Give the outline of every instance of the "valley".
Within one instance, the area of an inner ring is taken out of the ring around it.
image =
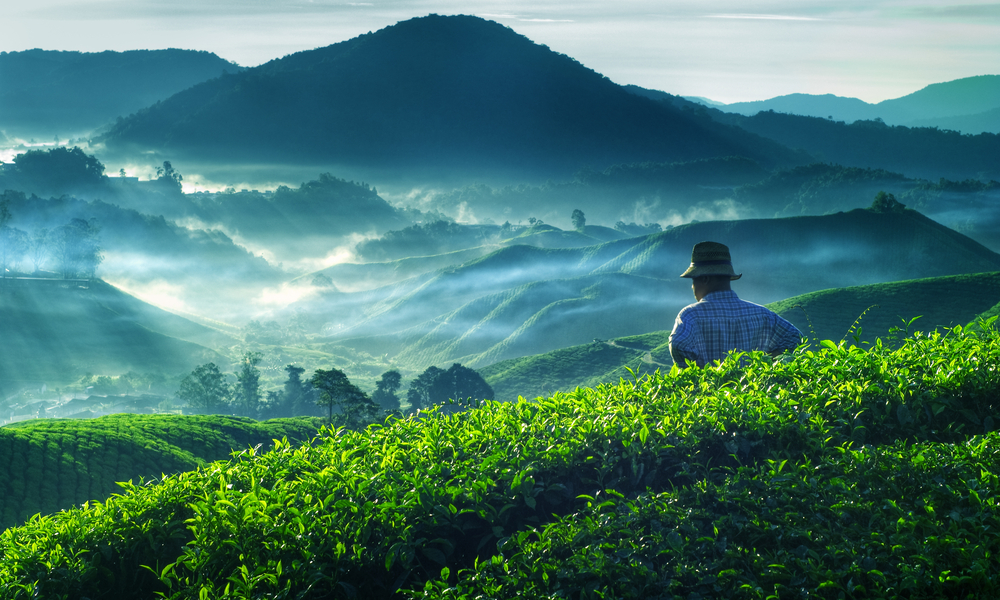
[[[851,598],[932,587],[943,595],[996,592],[995,565],[973,567],[928,550],[917,529],[943,541],[957,527],[987,557],[996,541],[976,538],[969,511],[994,524],[997,328],[1000,305],[1000,143],[998,74],[941,82],[884,103],[802,94],[731,105],[620,83],[491,19],[433,14],[247,68],[205,51],[58,52],[38,49],[0,54],[0,143],[0,516],[0,586],[21,598],[115,591],[130,597],[276,597],[473,598],[485,588],[536,597],[590,589],[616,597],[649,598],[653,588],[680,594],[763,598],[767,594],[838,585]],[[804,334],[801,347],[775,361],[756,355],[703,369],[678,369],[670,357],[669,336],[679,310],[695,301],[686,269],[695,243],[721,241],[732,251],[737,295],[777,312]],[[907,579],[905,559],[920,553],[934,569]],[[611,546],[636,559],[627,565],[589,552]],[[850,557],[821,573],[813,567],[827,551]],[[927,520],[904,536],[902,512]],[[624,548],[640,536],[656,550]],[[45,564],[23,547],[46,546]],[[622,540],[596,525],[617,522]],[[974,508],[966,485],[987,499]]]

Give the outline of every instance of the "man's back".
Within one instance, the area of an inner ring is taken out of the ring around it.
[[[692,362],[701,367],[724,358],[730,351],[748,351],[759,350],[770,353],[793,349],[800,343],[801,333],[793,325],[765,307],[739,299],[731,289],[707,293],[700,301],[686,307],[678,314],[670,339],[670,350],[673,361],[683,368],[686,362]]]

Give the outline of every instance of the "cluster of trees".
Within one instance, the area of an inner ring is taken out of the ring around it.
[[[30,261],[33,273],[38,273],[50,262],[64,278],[83,277],[95,277],[98,265],[104,260],[99,237],[100,228],[95,219],[72,218],[69,223],[53,229],[38,228],[30,233],[9,225],[12,215],[9,207],[12,201],[19,201],[23,205],[24,193],[6,190],[0,198],[0,269],[4,278],[11,271],[24,271],[25,262]]]
[[[258,366],[264,356],[259,352],[246,352],[242,356],[232,384],[215,363],[207,363],[197,367],[182,380],[176,395],[194,411],[206,414],[228,412],[255,418],[265,418],[325,415],[331,423],[335,414],[342,415],[342,423],[351,428],[360,428],[401,410],[400,398],[397,393],[402,384],[402,377],[398,370],[385,371],[376,382],[376,389],[369,395],[352,382],[343,371],[335,368],[316,370],[309,380],[303,380],[304,369],[291,364],[284,367],[288,376],[281,389],[262,393]],[[446,370],[431,366],[411,382],[406,396],[412,411],[447,404],[452,400],[459,401],[458,405],[450,404],[447,410],[455,410],[467,399],[485,400],[494,398],[492,388],[473,370],[456,363]]]

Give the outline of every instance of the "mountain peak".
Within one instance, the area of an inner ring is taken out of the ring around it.
[[[331,161],[343,165],[378,165],[393,170],[500,172],[572,174],[581,168],[642,161],[667,162],[728,155],[753,155],[755,151],[731,140],[709,120],[633,94],[580,63],[534,42],[502,25],[479,17],[430,15],[406,21],[334,45],[293,54],[246,71],[199,85],[117,124],[105,139],[109,147],[165,150],[232,159],[234,147],[242,150],[244,159],[278,155],[291,160]]]

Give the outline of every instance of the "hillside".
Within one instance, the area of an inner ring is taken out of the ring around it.
[[[796,325],[803,333],[823,339],[852,341],[854,335],[859,333],[861,339],[870,343],[877,337],[887,338],[890,328],[897,327],[905,330],[909,321],[916,319],[908,329],[923,331],[966,325],[996,305],[1000,297],[1000,273],[983,273],[979,274],[921,279],[820,291],[793,297],[767,306]],[[852,329],[853,323],[860,317],[856,328]]]
[[[895,281],[1000,270],[1000,256],[968,238],[910,210],[881,213],[866,209],[822,216],[694,223],[654,234],[579,248],[549,249],[518,245],[502,248],[478,259],[421,274],[387,286],[353,292],[338,290],[336,281],[291,305],[288,310],[324,336],[313,341],[325,352],[350,357],[376,370],[387,364],[402,370],[406,378],[430,365],[447,366],[457,361],[483,370],[494,363],[607,340],[669,329],[679,309],[693,301],[689,282],[678,275],[688,265],[693,244],[707,239],[725,241],[732,250],[737,270],[746,274],[734,287],[742,298],[763,304],[818,290]],[[518,390],[499,384],[496,389],[513,394],[538,394],[556,389],[547,383]],[[599,380],[567,377],[568,385]],[[663,355],[649,363],[670,364]],[[594,378],[603,377],[607,371],[594,371]]]
[[[292,444],[308,441],[316,435],[319,425],[317,418],[277,419],[261,422],[236,417],[214,416],[122,415],[80,420],[38,419],[0,428],[0,500],[0,529],[17,525],[37,513],[47,515],[95,500],[103,501],[112,494],[122,492],[117,482],[141,482],[202,467],[213,461],[230,459],[230,453],[262,445],[270,448],[272,440],[287,437]]]
[[[710,111],[720,122],[732,124],[792,148],[801,150],[824,161],[854,167],[891,170],[912,177],[933,180],[944,178],[957,180],[972,179],[1000,179],[1000,134],[986,133],[967,135],[954,131],[888,125],[880,120],[856,121],[850,124],[825,118],[800,116],[767,111],[749,117]]]
[[[1000,75],[983,75],[934,84],[902,97],[872,104],[853,98],[845,98],[832,95],[791,94],[761,101],[735,103],[716,106],[722,110],[752,116],[765,110],[796,115],[826,118],[849,123],[859,120],[881,120],[890,125],[901,125],[913,127],[936,127],[956,130],[966,134],[1000,133],[1000,122],[990,122],[987,115],[1000,112]]]
[[[97,241],[104,258],[98,267],[98,275],[120,287],[132,290],[144,290],[158,296],[165,294],[175,305],[187,307],[189,311],[231,319],[245,318],[246,311],[253,310],[243,301],[260,293],[263,287],[280,285],[288,276],[278,267],[240,245],[219,230],[183,227],[158,215],[145,214],[100,200],[85,201],[72,197],[44,198],[8,191],[1,198],[9,200],[10,226],[31,235],[45,234],[41,264],[42,269],[60,269],[55,252],[59,229],[75,218],[93,223],[97,230]],[[34,266],[29,260],[23,260],[23,267],[30,268]]]
[[[240,67],[209,52],[176,49],[89,53],[35,50],[0,53],[0,81],[5,82],[0,92],[0,128],[9,135],[50,139],[55,135],[65,138],[85,135],[100,127],[199,83],[219,76],[226,72],[238,72]]]
[[[4,333],[4,340],[0,347],[0,384],[4,391],[11,392],[25,385],[43,382],[68,383],[88,372],[118,374],[133,370],[139,372],[179,373],[189,371],[196,365],[212,361],[222,364],[228,362],[209,348],[186,340],[196,340],[204,344],[216,344],[225,340],[220,334],[140,302],[102,281],[84,282],[79,281],[7,279],[0,294],[0,328]]]
[[[604,598],[713,597],[760,599],[826,590],[856,597],[996,597],[1000,568],[992,558],[1000,549],[996,456],[1000,338],[993,330],[909,339],[900,349],[825,347],[773,365],[762,359],[740,368],[692,369],[525,402],[487,402],[463,412],[392,420],[364,431],[326,432],[311,446],[280,445],[144,486],[131,486],[120,496],[32,521],[0,535],[0,583],[12,599],[102,594],[125,600],[171,595],[178,597],[400,598],[577,597],[584,591]]]
[[[542,179],[553,174],[565,176],[585,166],[599,166],[638,161],[672,161],[734,155],[745,156],[767,164],[798,160],[792,152],[758,137],[634,95],[577,62],[537,44],[499,24],[474,17],[433,15],[410,20],[330,46],[295,54],[191,88],[116,124],[102,139],[111,152],[154,151],[224,161],[258,161],[263,154],[273,160],[365,167],[387,178],[402,171],[429,179],[516,174]]]

